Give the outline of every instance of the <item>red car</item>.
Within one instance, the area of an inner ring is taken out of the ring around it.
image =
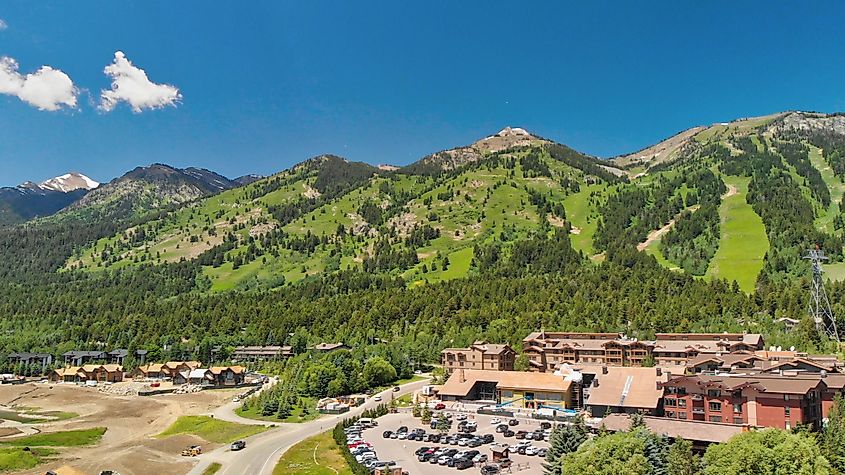
[[[441,403],[437,403],[435,406],[435,410],[442,410],[446,408],[445,404]]]

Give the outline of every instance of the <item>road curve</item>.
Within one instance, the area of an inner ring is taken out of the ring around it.
[[[292,446],[303,440],[331,429],[341,420],[357,415],[382,403],[369,398],[364,404],[344,414],[323,416],[316,420],[303,423],[285,423],[265,432],[245,439],[248,447],[238,452],[230,451],[228,445],[219,448],[198,457],[199,463],[187,474],[192,475],[202,475],[203,471],[212,463],[217,462],[223,465],[218,475],[270,475],[283,454]],[[397,397],[420,389],[429,383],[428,379],[400,385],[400,391],[392,394]],[[218,411],[234,410],[234,404],[229,403],[214,412],[216,418]],[[385,390],[379,394],[386,400],[392,390]],[[225,415],[224,420],[231,420]]]

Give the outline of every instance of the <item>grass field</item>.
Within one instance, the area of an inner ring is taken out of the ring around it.
[[[181,416],[167,429],[163,432],[157,435],[156,438],[164,438],[175,435],[182,434],[190,434],[195,435],[209,442],[214,443],[224,444],[260,433],[268,429],[266,426],[247,425],[234,423],[211,418],[207,416]]]
[[[305,440],[290,448],[283,456],[273,471],[273,475],[352,475],[352,471],[346,462],[338,446],[332,437],[331,432],[327,432]]]
[[[828,232],[833,232],[833,218],[839,214],[839,204],[845,191],[845,184],[833,173],[832,169],[825,161],[821,154],[821,150],[811,146],[809,156],[811,162],[820,172],[822,177],[830,192],[831,198],[831,202],[827,210],[821,210],[815,221],[816,226],[821,230]]]
[[[574,249],[583,252],[588,255],[594,254],[593,239],[597,226],[598,220],[595,216],[591,216],[595,211],[589,200],[591,192],[600,192],[606,190],[606,185],[597,184],[595,185],[582,186],[579,192],[569,195],[564,201],[564,207],[569,221],[579,232],[570,235],[570,240]]]
[[[45,459],[56,452],[50,449],[36,448],[27,450],[23,448],[0,448],[0,472],[17,471],[31,469],[46,461]]]
[[[235,412],[239,416],[251,419],[273,422],[299,423],[314,420],[320,416],[316,408],[316,402],[309,398],[301,398],[304,405],[308,407],[307,414],[302,406],[296,405],[292,408],[291,415],[285,419],[278,419],[275,415],[265,416],[261,415],[260,408],[253,404],[248,410],[244,410],[242,406],[237,408]]]
[[[758,273],[762,269],[764,257],[769,248],[765,227],[761,219],[746,201],[749,179],[724,175],[725,184],[734,186],[738,189],[736,194],[723,200],[719,209],[721,223],[719,247],[706,273],[707,278],[719,278],[737,282],[743,291],[749,293],[754,290]]]
[[[826,278],[832,281],[845,281],[845,262],[841,263],[835,263],[831,264],[823,265],[824,275]]]
[[[42,433],[21,437],[4,440],[0,444],[8,446],[25,447],[67,447],[92,445],[98,443],[106,431],[106,427],[99,427],[95,428]]]
[[[682,272],[683,270],[675,264],[667,259],[662,253],[660,249],[661,237],[652,242],[645,248],[644,252],[649,255],[654,256],[658,263],[662,266],[674,271],[678,271]]]

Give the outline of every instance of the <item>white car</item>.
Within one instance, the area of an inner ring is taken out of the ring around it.
[[[535,455],[539,452],[539,447],[532,446],[528,446],[525,450],[525,454],[531,456]]]
[[[468,419],[467,418],[466,414],[460,413],[456,415],[455,418],[460,421],[464,420]]]
[[[377,395],[373,397],[373,400],[378,402],[381,401],[382,401],[382,399],[380,395]]]
[[[407,439],[407,433],[403,433],[405,432],[401,433],[396,437],[400,440],[404,440]]]
[[[502,423],[501,419],[497,418],[494,418],[490,420],[490,424],[497,425]]]
[[[461,446],[467,446],[467,439],[459,439],[458,441],[458,445]]]
[[[471,460],[475,463],[481,463],[485,462],[489,459],[488,458],[486,454],[481,453],[477,455]]]

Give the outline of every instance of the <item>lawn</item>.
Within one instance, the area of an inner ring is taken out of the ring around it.
[[[57,446],[61,447],[82,446],[92,445],[100,441],[103,435],[106,431],[106,427],[95,427],[97,428],[53,432],[41,433],[28,436],[14,438],[2,441],[0,444],[8,446],[27,447],[34,447]]]
[[[749,179],[724,175],[725,184],[737,187],[737,194],[723,200],[719,209],[721,223],[719,247],[706,273],[707,278],[719,278],[737,282],[744,292],[749,293],[754,290],[758,273],[762,269],[764,257],[769,248],[765,227],[761,219],[746,201]]]
[[[164,438],[175,435],[182,434],[188,434],[195,435],[211,443],[225,444],[260,433],[268,429],[266,426],[250,425],[241,424],[224,421],[206,416],[181,416],[167,429],[154,437],[159,438]]]
[[[0,472],[15,471],[31,469],[46,461],[43,457],[54,455],[55,451],[48,449],[37,448],[26,450],[22,448],[0,448]]]
[[[273,471],[273,475],[352,475],[352,471],[345,460],[341,451],[329,431],[305,440],[291,447],[283,456]]]
[[[244,411],[243,406],[239,407],[235,411],[237,415],[250,419],[272,422],[299,423],[314,420],[320,416],[316,408],[316,402],[310,398],[302,397],[301,399],[304,405],[308,407],[308,413],[305,413],[304,408],[298,404],[293,405],[290,416],[284,419],[278,419],[275,415],[263,416],[259,407],[253,403],[248,409]]]

